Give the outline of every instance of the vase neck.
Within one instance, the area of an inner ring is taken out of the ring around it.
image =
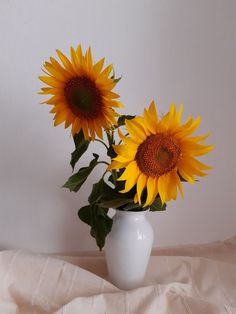
[[[140,220],[147,218],[145,217],[147,212],[148,212],[148,210],[142,211],[129,211],[115,210],[116,212],[116,217],[127,219],[131,219]]]

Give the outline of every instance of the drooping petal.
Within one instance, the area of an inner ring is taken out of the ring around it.
[[[148,177],[147,182],[147,197],[146,201],[144,205],[144,207],[151,205],[154,201],[158,193],[157,178],[152,177]]]
[[[157,183],[158,181],[158,190],[162,203],[162,204],[166,202],[168,197],[166,196],[168,195],[167,188],[167,184],[166,175],[162,175],[164,176],[159,177]]]
[[[142,193],[144,189],[146,186],[147,180],[147,176],[145,174],[141,173],[137,181],[137,189],[138,201],[140,205],[141,203],[141,199]]]
[[[124,172],[120,178],[117,180],[125,180],[125,188],[121,191],[119,192],[123,193],[126,193],[130,191],[134,186],[135,185],[140,174],[140,173],[137,166],[136,161],[133,161],[127,166]]]

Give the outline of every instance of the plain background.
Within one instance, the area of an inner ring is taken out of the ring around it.
[[[70,45],[76,46],[80,42],[85,50],[91,45],[96,60],[105,56],[108,64],[113,62],[117,75],[123,75],[116,89],[127,107],[119,113],[140,114],[153,98],[157,103],[159,112],[166,112],[171,102],[184,103],[184,120],[190,115],[203,117],[199,133],[213,133],[207,143],[215,145],[215,151],[201,159],[215,168],[209,175],[194,185],[184,184],[184,199],[169,203],[167,212],[148,214],[155,231],[155,246],[159,246],[189,243],[201,243],[224,239],[236,234],[235,182],[236,168],[235,118],[236,110],[236,0],[155,0],[144,1],[130,0],[126,1],[104,0],[97,1],[63,0],[0,0],[0,109],[0,248],[22,248],[44,252],[63,252],[96,249],[95,243],[89,234],[89,228],[77,218],[77,210],[85,204],[92,185],[99,177],[102,168],[96,169],[78,194],[60,188],[71,174],[69,162],[73,144],[70,132],[61,126],[54,128],[49,106],[38,104],[46,98],[36,94],[42,85],[37,77],[42,74],[41,66],[58,48],[68,55]],[[82,160],[80,166],[86,165],[92,151]],[[101,146],[95,145],[93,150],[102,154]]]

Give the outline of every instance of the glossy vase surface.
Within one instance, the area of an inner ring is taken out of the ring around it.
[[[143,211],[137,212],[116,210],[116,214],[113,218],[113,222],[112,229],[108,236],[106,241],[105,252],[108,271],[110,281],[119,288],[125,290],[129,290],[141,286],[144,279],[150,256],[153,243],[153,230],[151,225],[146,216],[147,211]]]

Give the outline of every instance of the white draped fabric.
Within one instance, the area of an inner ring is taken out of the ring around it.
[[[154,313],[195,314],[236,314],[236,237],[225,241],[202,245],[194,245],[157,249],[153,250],[144,284],[137,289],[129,291],[121,291],[111,284],[107,276],[106,266],[103,254],[90,252],[73,256],[65,256],[38,254],[22,251],[0,251],[0,314],[7,314],[81,314],[150,314]]]

